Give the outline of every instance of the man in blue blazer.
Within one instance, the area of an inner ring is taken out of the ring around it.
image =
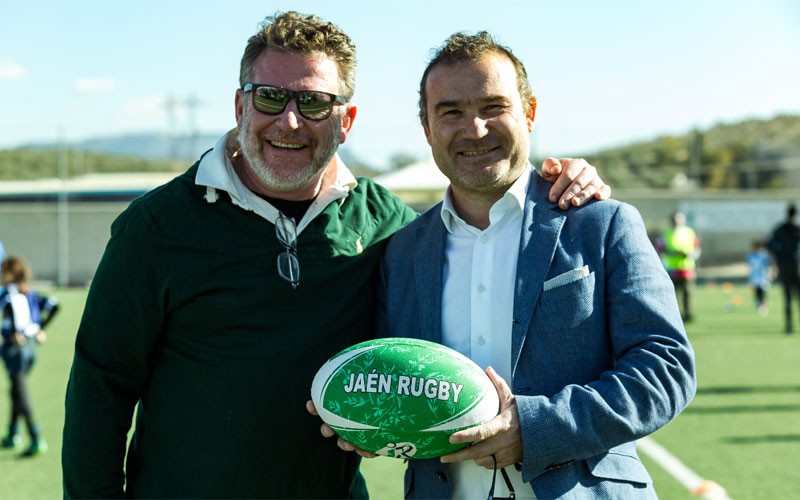
[[[378,319],[378,335],[420,338],[450,345],[486,368],[500,395],[500,415],[483,426],[455,433],[451,441],[476,443],[442,459],[409,460],[405,480],[406,498],[475,498],[507,495],[513,490],[518,498],[655,498],[652,481],[636,455],[635,441],[667,424],[690,402],[696,389],[693,352],[683,326],[670,280],[648,238],[642,219],[633,207],[616,201],[594,202],[563,212],[547,199],[549,186],[528,163],[536,104],[522,62],[484,31],[476,35],[455,34],[439,49],[423,75],[420,88],[420,117],[437,166],[451,180],[444,201],[392,236],[382,264]]]

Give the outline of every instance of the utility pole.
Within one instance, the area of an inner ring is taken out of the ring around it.
[[[196,111],[200,104],[195,93],[191,93],[185,101],[187,109],[188,126],[190,135],[189,150],[189,159],[192,160],[198,155],[196,149],[197,145],[198,135],[196,123]]]
[[[168,94],[165,101],[164,106],[167,116],[168,125],[169,155],[170,162],[175,162],[177,159],[177,139],[176,117],[175,119],[177,102],[172,94]]]
[[[177,161],[180,155],[179,141],[185,138],[189,139],[189,149],[188,153],[189,159],[195,158],[197,153],[196,151],[198,136],[196,121],[196,112],[201,103],[193,92],[185,99],[176,99],[172,94],[168,94],[164,104],[164,108],[167,114],[170,140],[170,160]],[[177,115],[180,108],[184,108],[186,112],[187,126],[189,131],[185,137],[178,133]]]
[[[696,189],[701,189],[701,172],[702,152],[703,148],[702,141],[702,135],[699,130],[695,128],[691,133],[690,154],[690,178],[694,181]]]
[[[69,285],[69,214],[68,191],[68,152],[62,133],[57,158],[57,174],[61,182],[61,188],[58,194],[57,213],[57,237],[58,241],[57,248],[57,283],[59,287],[65,287]]]

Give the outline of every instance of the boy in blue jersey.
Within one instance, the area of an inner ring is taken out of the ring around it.
[[[752,250],[747,254],[745,259],[749,269],[748,278],[748,282],[754,293],[755,304],[759,315],[764,316],[768,314],[768,305],[766,299],[766,293],[771,284],[770,271],[769,265],[770,265],[769,255],[766,249],[763,241],[759,239],[752,242]]]

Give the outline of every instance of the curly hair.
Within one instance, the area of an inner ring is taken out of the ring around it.
[[[349,100],[355,91],[356,54],[354,42],[338,26],[324,21],[315,15],[307,15],[291,11],[265,18],[260,24],[258,32],[249,38],[241,60],[239,81],[240,87],[249,81],[252,76],[255,60],[267,50],[298,54],[307,54],[322,53],[337,63],[343,86],[340,93]]]
[[[509,48],[498,43],[491,34],[485,31],[481,31],[474,35],[470,35],[463,32],[454,33],[434,53],[433,57],[426,68],[420,82],[419,116],[423,127],[427,122],[427,96],[425,88],[428,77],[433,68],[440,64],[452,66],[476,61],[489,54],[495,54],[507,57],[514,66],[517,77],[517,85],[525,112],[529,112],[531,108],[530,102],[533,95],[524,65],[512,52]]]
[[[26,260],[20,257],[10,256],[5,258],[0,265],[0,272],[2,272],[4,279],[7,274],[10,280],[9,283],[22,284],[29,282],[32,278],[32,271],[30,266]]]

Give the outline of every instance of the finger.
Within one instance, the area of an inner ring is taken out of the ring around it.
[[[486,370],[487,375],[492,382],[498,394],[500,404],[497,416],[482,425],[456,432],[450,436],[450,442],[454,444],[467,442],[469,443],[486,440],[496,435],[500,432],[508,428],[508,419],[503,413],[513,402],[513,394],[510,388],[504,379],[490,366]]]
[[[454,444],[465,443],[476,443],[487,439],[497,434],[502,428],[502,423],[499,416],[481,425],[460,431],[459,431],[451,435],[449,439],[450,443]]]
[[[596,168],[583,159],[578,159],[569,162],[566,171],[568,176],[572,175],[571,168],[580,165],[582,170],[574,179],[571,185],[562,193],[562,197],[559,201],[559,205],[564,209],[570,205],[579,206],[593,197],[601,201],[610,198],[611,194],[611,187],[606,184],[600,176]]]
[[[486,456],[490,456],[491,454],[486,446],[481,446],[482,443],[477,443],[452,453],[440,457],[440,461],[443,463],[452,463],[471,460],[475,460]]]
[[[543,162],[541,172],[542,170],[542,177],[549,182],[554,182],[561,173],[562,171],[562,165],[557,159],[552,157],[547,157]]]
[[[611,187],[604,183],[598,190],[595,194],[595,198],[599,200],[605,200],[611,197]]]
[[[490,470],[496,468],[501,469],[503,466],[497,456],[498,455],[493,454],[487,456],[481,457],[474,460],[475,464],[481,467],[484,467]]]
[[[306,403],[306,410],[311,414],[317,416],[319,416],[314,404],[312,400],[308,400]]]
[[[499,469],[513,465],[518,462],[512,458],[510,454],[506,454],[501,452],[495,453],[495,460],[492,460],[492,456],[481,457],[474,460],[475,464],[481,467],[484,467],[490,470],[494,469],[496,459],[496,467]]]
[[[585,185],[582,190],[573,196],[569,202],[574,206],[580,206],[593,197],[598,200],[604,200],[609,198],[611,193],[611,187],[605,184],[598,178],[593,181]]]
[[[361,456],[365,458],[373,458],[377,456],[375,454],[359,448],[352,443],[340,437],[337,440],[337,446],[344,451],[350,452],[354,452]]]
[[[575,178],[581,171],[581,169],[573,158],[562,158],[560,159],[550,159],[558,163],[560,170],[558,177],[554,179],[546,179],[554,183],[552,185],[548,197],[551,202],[555,202],[559,200],[567,189],[567,188],[571,186]]]
[[[320,431],[323,436],[323,437],[330,438],[336,435],[335,431],[329,426],[328,425],[323,423],[320,427]]]
[[[356,453],[360,456],[364,458],[374,458],[378,456],[375,454],[359,448],[356,448]]]
[[[478,465],[492,467],[491,457],[494,453],[498,462],[498,466],[505,466],[515,463],[521,459],[522,453],[521,445],[516,445],[510,442],[506,439],[494,438],[481,442],[477,443],[440,458],[442,463],[452,463],[472,460]]]
[[[598,188],[594,183],[590,183],[583,186],[580,191],[576,193],[569,199],[568,203],[575,207],[580,206],[594,196],[598,189]]]
[[[560,208],[564,209],[569,207],[569,202],[576,193],[580,192],[584,185],[597,178],[597,170],[582,158],[562,158],[558,160],[562,166],[562,173],[556,181],[551,189],[549,198],[551,202],[559,201]]]
[[[582,168],[580,172],[573,176],[573,180],[564,190],[559,200],[559,204],[560,208],[565,209],[571,205],[578,206],[591,197],[597,189],[594,184],[598,179],[596,168],[587,163],[582,158],[569,164],[573,167],[580,164]]]
[[[339,437],[337,440],[337,446],[341,449],[345,451],[356,451],[356,447],[351,443]]]
[[[507,404],[509,400],[513,399],[513,394],[507,382],[496,372],[492,366],[487,366],[486,371],[487,375],[497,390],[500,401],[500,406],[499,411],[501,412]]]

